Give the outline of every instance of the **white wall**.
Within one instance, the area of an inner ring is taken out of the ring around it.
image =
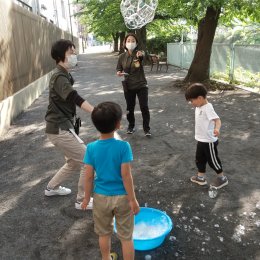
[[[9,97],[0,102],[0,136],[6,133],[12,122],[17,116],[18,115],[33,103],[35,99],[39,97],[48,85],[51,76],[53,72],[49,72],[49,73],[45,75],[37,80],[33,82],[12,96]]]

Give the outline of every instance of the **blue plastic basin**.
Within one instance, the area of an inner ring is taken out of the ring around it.
[[[134,246],[135,250],[150,250],[155,248],[161,245],[166,237],[172,229],[173,225],[172,221],[169,216],[165,213],[159,210],[153,208],[141,207],[139,213],[135,217],[135,224],[133,238]],[[116,232],[116,227],[115,230]]]

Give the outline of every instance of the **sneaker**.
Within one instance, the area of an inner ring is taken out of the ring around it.
[[[212,181],[214,182],[210,184],[210,186],[215,188],[218,189],[219,189],[227,185],[228,185],[228,180],[226,176],[222,177],[218,177],[214,179],[216,180]]]
[[[115,253],[110,253],[111,260],[117,260],[118,259],[118,255]]]
[[[60,186],[58,187],[60,188],[54,189],[49,189],[48,186],[45,190],[45,196],[55,196],[57,195],[62,196],[67,195],[71,193],[71,189]]]
[[[207,182],[205,178],[204,177],[200,178],[197,174],[196,176],[193,176],[190,178],[191,182],[196,183],[197,183],[197,184],[202,186],[207,184]]]
[[[93,208],[93,199],[91,196],[89,203],[90,204],[88,204],[86,209],[88,210],[92,210]],[[81,206],[82,202],[78,202],[78,200],[75,204],[75,208],[78,210],[82,210]]]
[[[135,132],[135,128],[134,127],[132,128],[133,127],[128,127],[127,132],[125,133],[129,134],[133,134]]]
[[[145,136],[150,137],[151,136],[151,132],[148,130],[149,131],[145,131]]]

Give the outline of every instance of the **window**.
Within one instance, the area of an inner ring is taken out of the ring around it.
[[[61,1],[61,6],[62,16],[65,20],[66,17],[65,12],[65,9],[64,0]]]

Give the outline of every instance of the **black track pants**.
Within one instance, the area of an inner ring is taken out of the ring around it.
[[[206,172],[206,164],[208,163],[211,168],[217,173],[219,174],[220,173],[223,171],[221,162],[218,156],[218,151],[217,149],[218,141],[217,141],[213,143],[205,143],[197,141],[196,158],[196,164],[199,172],[204,173]]]

